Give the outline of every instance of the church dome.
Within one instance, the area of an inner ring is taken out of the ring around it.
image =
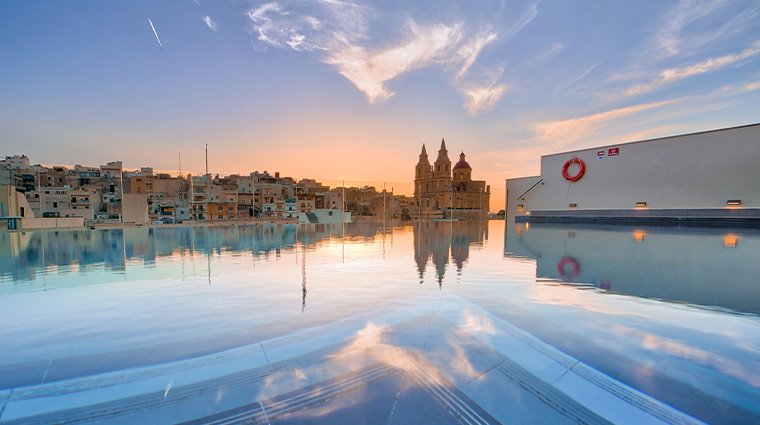
[[[460,160],[454,165],[453,169],[460,169],[464,168],[468,169],[472,169],[472,168],[465,159],[465,154],[462,152],[460,155]]]

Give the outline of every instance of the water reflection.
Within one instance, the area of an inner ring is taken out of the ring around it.
[[[246,252],[260,259],[279,258],[282,253],[302,248],[313,249],[319,243],[332,239],[345,239],[352,242],[373,240],[377,235],[393,230],[374,223],[359,223],[343,227],[339,224],[231,226],[227,227],[181,227],[112,229],[92,231],[37,231],[0,234],[0,281],[26,281],[39,279],[39,275],[48,272],[55,274],[101,272],[124,273],[128,264],[135,263],[145,268],[155,267],[157,259],[179,257],[184,267],[184,257],[205,254],[209,263],[211,257],[226,254],[239,255]]]
[[[536,276],[538,284],[559,284],[608,292],[730,310],[739,313],[760,314],[760,287],[756,284],[759,271],[760,232],[753,229],[733,230],[702,228],[634,228],[622,226],[600,226],[534,224],[528,228],[525,224],[511,224],[506,228],[504,256],[536,259]]]
[[[470,256],[470,245],[481,245],[488,239],[488,222],[480,221],[447,222],[443,221],[427,221],[414,224],[414,255],[419,277],[419,283],[423,283],[426,269],[429,263],[433,265],[437,281],[441,286],[450,257],[452,263],[456,265],[458,275]]]
[[[0,281],[31,282],[43,279],[46,274],[61,276],[72,273],[78,276],[92,275],[93,279],[103,278],[103,273],[128,277],[128,270],[141,271],[133,278],[157,277],[165,277],[166,273],[157,263],[178,262],[183,276],[187,273],[205,276],[212,284],[212,261],[215,257],[251,255],[254,269],[257,261],[280,259],[282,252],[296,252],[296,263],[301,263],[302,285],[302,309],[306,308],[306,251],[313,250],[320,244],[332,242],[355,244],[382,244],[382,257],[386,252],[386,239],[392,246],[394,232],[413,232],[414,256],[420,283],[424,281],[426,269],[432,264],[436,280],[441,286],[449,262],[455,265],[458,276],[469,259],[471,246],[481,246],[488,238],[488,222],[423,222],[404,227],[391,227],[376,223],[297,225],[260,225],[254,226],[131,228],[90,231],[39,231],[12,233],[3,233],[0,237]],[[341,261],[345,263],[345,246],[341,246]]]

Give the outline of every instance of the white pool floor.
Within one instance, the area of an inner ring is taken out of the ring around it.
[[[185,360],[29,386],[16,387],[0,392],[0,424],[50,423],[257,423],[290,424],[323,423],[412,424],[422,423],[629,424],[694,424],[703,423],[598,371],[452,293],[444,290],[439,298],[424,296],[322,325],[213,354]]]

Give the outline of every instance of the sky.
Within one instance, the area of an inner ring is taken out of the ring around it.
[[[444,137],[453,163],[464,150],[476,180],[486,180],[494,192],[492,209],[500,204],[506,178],[540,175],[540,155],[760,122],[760,0],[605,1],[408,1],[288,0],[58,1],[0,1],[0,155],[26,154],[34,165],[97,165],[121,159],[129,170],[145,166],[177,173],[181,160],[182,172],[204,173],[204,147],[208,144],[209,173],[222,175],[266,170],[297,178],[395,185],[398,193],[410,188],[422,143],[433,159]]]

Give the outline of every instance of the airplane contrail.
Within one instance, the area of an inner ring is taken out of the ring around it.
[[[155,29],[153,25],[151,20],[149,18],[149,22],[160,47],[162,47],[162,45]]]

